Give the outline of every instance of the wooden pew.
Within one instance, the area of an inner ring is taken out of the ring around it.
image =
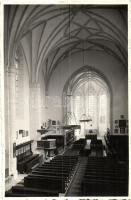
[[[61,177],[61,175],[68,178],[70,174],[69,171],[64,172],[62,171],[53,171],[51,170],[47,171],[36,170],[32,171],[32,174],[38,174],[45,175],[49,175],[53,176],[60,175]]]
[[[126,177],[119,177],[117,173],[117,175],[113,175],[112,173],[112,175],[107,173],[108,174],[101,174],[103,175],[99,174],[87,174],[83,177],[88,180],[91,178],[93,181],[93,179],[97,180],[101,180],[100,181],[102,180],[113,181],[121,181],[119,182],[127,180],[124,178]]]
[[[51,160],[51,162],[57,162],[55,161],[64,162],[70,163],[68,162],[73,163],[77,161],[78,160],[74,159],[68,159],[64,158],[64,159],[59,158],[58,160],[58,158],[56,159]]]
[[[49,172],[54,173],[67,173],[69,177],[71,175],[72,175],[73,172],[74,171],[69,168],[63,168],[59,167],[57,168],[51,167],[53,168],[38,168],[34,170],[32,170],[32,174],[34,171],[38,171],[42,173],[43,172],[48,172],[51,173]]]
[[[120,196],[127,195],[127,188],[125,182],[119,183],[121,182],[110,181],[104,180],[106,181],[102,180],[99,180],[99,181],[95,179],[94,180],[90,179],[92,180],[88,179],[90,180],[84,180],[82,184],[82,194],[86,196],[90,196],[88,195],[95,196]]]
[[[60,167],[62,166],[55,167],[51,166],[53,167],[40,167],[35,169],[35,170],[46,171],[58,171],[67,172],[71,171],[70,168],[65,167],[65,168]],[[32,172],[34,171],[33,169]]]
[[[41,189],[33,188],[29,187],[25,187],[22,185],[17,184],[15,187],[14,185],[10,191],[6,192],[6,197],[12,197],[10,196],[15,197],[43,197],[41,196],[50,197],[55,197],[59,196],[59,192],[57,190],[43,189],[45,190]]]
[[[78,160],[78,156],[69,156],[65,155],[67,156],[60,156],[54,157],[53,161],[54,160],[60,160],[73,161],[77,161]]]
[[[103,147],[102,140],[97,140],[99,139],[95,140],[92,140],[90,146],[91,146],[91,150],[103,150]]]
[[[77,157],[63,156],[59,156],[49,163],[46,163],[41,166],[38,167],[34,170],[32,170],[32,173],[26,177],[24,178],[24,182],[12,187],[12,189],[8,192],[7,196],[21,197],[25,197],[34,196],[34,197],[38,196],[59,196],[59,193],[65,193],[70,181],[73,174],[73,170],[75,165],[76,165],[78,159]]]
[[[46,165],[48,166],[41,166],[35,169],[36,170],[51,170],[55,171],[53,170],[60,171],[68,171],[72,170],[72,168],[68,166],[64,166],[58,165],[60,166],[48,165],[50,166]]]
[[[115,156],[118,160],[125,161],[128,163],[129,157],[129,139],[128,135],[124,134],[110,134],[106,136],[105,139],[109,152],[111,152],[111,154]]]
[[[35,175],[37,176],[33,175],[29,175],[29,176],[24,178],[24,185],[27,187],[31,187],[35,188],[44,189],[57,190],[61,193],[64,193],[66,189],[67,184],[66,179],[62,178],[64,177],[55,176],[57,177],[53,176],[49,176]]]
[[[67,156],[65,160],[63,156],[61,157],[56,157],[56,159],[53,159],[50,163],[46,163],[39,167],[35,170],[32,171],[32,174],[31,174],[27,177],[24,178],[24,185],[27,187],[31,187],[35,188],[46,189],[50,188],[52,190],[57,190],[61,193],[64,193],[69,183],[74,167],[76,164],[77,158],[75,157],[71,159],[71,158]]]
[[[73,174],[73,171],[68,170],[64,170],[58,169],[59,170],[53,169],[55,170],[51,169],[40,170],[42,169],[38,170],[36,170],[32,171],[32,174],[36,173],[34,174],[38,173],[36,174],[40,173],[38,174],[50,174],[48,175],[52,174],[53,176],[53,174],[57,175],[61,174],[59,175],[65,175],[63,176],[67,177],[67,180],[71,178]]]
[[[50,165],[54,165],[52,164],[57,165],[62,165],[73,166],[77,163],[75,162],[67,161],[69,162],[67,162],[63,160],[64,161],[55,160],[51,162],[50,161]]]
[[[28,173],[34,165],[40,162],[41,158],[42,157],[38,155],[40,154],[34,154],[33,156],[32,147],[31,145],[33,141],[32,140],[27,142],[26,142],[16,146],[16,150],[17,164],[17,169],[19,173]]]
[[[41,173],[57,173],[55,174],[60,173],[64,173],[68,174],[68,176],[72,175],[73,173],[74,172],[68,169],[64,169],[58,168],[57,169],[49,168],[50,169],[46,168],[48,169],[37,169],[32,171],[33,174],[35,171],[39,171]]]
[[[95,171],[97,170],[93,171],[95,170],[89,170],[85,173],[85,177],[87,175],[98,175],[103,176],[108,175],[114,177],[118,176],[117,177],[119,176],[124,178],[129,176],[127,175],[129,174],[122,173],[117,172],[119,171],[112,171],[114,170],[110,171],[109,170],[107,171],[108,170],[104,171],[103,170],[101,171],[97,171],[99,170]]]
[[[52,163],[48,164],[47,163],[41,166],[41,168],[53,167],[52,168],[54,167],[55,168],[61,167],[62,168],[66,168],[73,169],[74,167],[74,165],[67,164],[61,163],[54,163],[56,164]]]
[[[87,164],[87,165],[82,183],[82,188],[81,186],[82,194],[82,195],[89,196],[118,196],[127,195],[128,193],[128,167],[124,164],[117,163],[117,162],[111,159],[105,158],[89,158]]]
[[[71,167],[72,166],[76,164],[76,161],[75,163],[73,162],[57,161],[53,161],[49,163],[45,163],[41,165],[44,166],[45,166],[49,165],[47,166],[52,165],[57,165],[55,166],[59,165],[63,165],[64,166],[65,165],[66,167],[66,165]]]
[[[45,172],[35,171],[31,174],[34,175],[38,175],[39,176],[40,175],[45,178],[45,177],[49,178],[50,177],[54,178],[58,177],[62,179],[64,181],[65,181],[66,184],[68,184],[71,179],[72,176],[67,173],[60,173],[56,172],[58,173]]]

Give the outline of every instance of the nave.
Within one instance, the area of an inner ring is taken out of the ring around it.
[[[4,140],[5,144],[2,155],[5,159],[5,163],[2,175],[3,183],[5,180],[5,190],[3,190],[3,196],[10,197],[23,197],[52,196],[56,197],[61,196],[71,197],[76,196],[129,196],[128,188],[129,148],[129,142],[130,132],[128,120],[130,117],[128,111],[128,96],[128,82],[128,4],[120,4],[60,4],[43,4],[39,5],[25,4],[4,4],[4,11],[4,88]]]

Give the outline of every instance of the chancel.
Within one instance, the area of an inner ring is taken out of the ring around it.
[[[68,197],[89,196],[101,197],[108,196],[128,196],[128,162],[129,158],[128,151],[128,47],[127,5],[94,5],[74,5],[69,4],[53,5],[44,4],[38,5],[4,5],[4,69],[5,91],[5,197],[57,197],[64,196]]]

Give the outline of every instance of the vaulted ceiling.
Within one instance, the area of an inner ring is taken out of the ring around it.
[[[127,13],[126,6],[86,5],[6,5],[5,8],[5,64],[9,66],[13,64],[17,53],[18,47],[22,49],[29,72],[32,81],[38,81],[40,69],[42,68],[45,81],[48,81],[60,61],[77,52],[92,51],[103,51],[112,56],[122,63],[125,68],[127,68]]]

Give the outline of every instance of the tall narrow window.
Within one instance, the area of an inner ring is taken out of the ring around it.
[[[85,128],[84,132],[87,134],[92,130],[96,131],[99,135],[103,135],[109,127],[110,115],[110,95],[108,86],[104,80],[95,73],[91,72],[91,74],[88,70],[87,75],[84,71],[83,76],[79,76],[80,78],[76,81],[75,79],[74,84],[75,85],[71,85],[72,90],[70,96],[70,103],[68,102],[67,109],[70,114],[70,120],[67,119],[67,124],[79,124]],[[90,116],[91,120],[90,122],[85,122],[84,126],[80,123],[82,115],[83,116]],[[73,83],[73,80],[70,82]],[[68,106],[69,104],[70,106],[69,108]]]
[[[24,103],[23,105],[24,99],[24,72],[23,59],[23,55],[20,48],[18,48],[17,53],[17,58],[16,73],[16,118],[21,119],[25,118],[24,117]]]

